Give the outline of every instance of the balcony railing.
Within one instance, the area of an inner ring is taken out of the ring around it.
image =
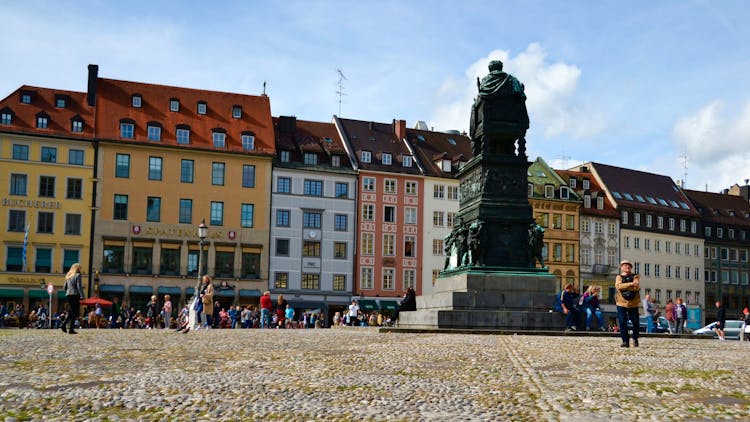
[[[608,274],[609,272],[610,267],[609,265],[601,264],[593,264],[592,267],[591,272],[594,274]]]

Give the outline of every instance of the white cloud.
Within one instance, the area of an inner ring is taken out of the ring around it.
[[[678,149],[688,156],[688,180],[701,180],[704,186],[694,187],[703,190],[707,184],[710,191],[717,191],[743,181],[750,176],[746,169],[750,168],[750,100],[734,116],[727,112],[722,101],[715,100],[691,114],[679,118],[673,126],[673,135]]]
[[[602,132],[606,126],[606,120],[601,113],[579,103],[576,96],[581,70],[576,66],[560,62],[552,63],[547,62],[547,54],[539,44],[533,43],[524,51],[513,57],[506,50],[495,50],[470,65],[465,72],[465,79],[447,78],[436,93],[436,105],[431,121],[432,125],[444,129],[453,129],[468,130],[469,116],[473,100],[477,92],[476,79],[487,74],[489,61],[500,60],[504,62],[504,70],[516,76],[525,86],[527,97],[527,105],[531,121],[531,130],[538,130],[547,138],[565,134],[578,138],[589,137]]]

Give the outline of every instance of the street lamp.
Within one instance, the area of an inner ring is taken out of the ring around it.
[[[198,266],[198,281],[194,293],[194,298],[198,297],[201,286],[202,281],[203,263],[203,256],[204,252],[203,249],[204,245],[204,241],[207,235],[207,227],[205,224],[205,219],[202,219],[201,223],[198,227],[199,246],[200,248]]]

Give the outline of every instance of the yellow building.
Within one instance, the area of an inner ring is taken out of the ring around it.
[[[93,246],[93,269],[100,273],[93,291],[105,298],[117,297],[130,306],[143,310],[151,295],[158,295],[161,304],[164,294],[170,294],[175,305],[181,305],[192,296],[198,275],[199,250],[198,225],[204,220],[208,228],[202,272],[215,277],[216,297],[223,307],[238,304],[257,304],[260,293],[268,287],[268,254],[271,166],[274,150],[273,127],[268,97],[215,92],[98,78],[96,68],[90,69],[89,97],[96,103],[98,150],[97,178],[101,181],[97,194],[97,223]]]
[[[0,304],[6,304],[9,310],[22,303],[28,315],[29,309],[41,303],[48,307],[49,299],[46,284],[54,285],[53,311],[57,311],[58,298],[66,295],[61,291],[64,281],[64,275],[73,263],[80,262],[83,274],[84,290],[88,290],[90,270],[89,264],[92,217],[91,211],[94,152],[91,140],[93,136],[93,110],[87,105],[84,93],[23,86],[0,102],[0,199],[1,203],[0,214],[5,225],[0,250]]]

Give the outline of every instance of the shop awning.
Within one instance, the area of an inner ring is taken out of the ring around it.
[[[325,304],[321,302],[311,301],[302,301],[294,302],[290,301],[288,302],[295,311],[295,315],[300,316],[304,312],[314,310],[318,310],[322,311],[326,309]]]
[[[28,294],[30,299],[48,299],[49,295],[46,289],[47,288],[43,289],[35,289],[29,290]]]
[[[57,292],[57,296],[59,300],[66,300],[67,296],[67,295],[66,291],[61,289]]]
[[[189,287],[185,289],[186,297],[191,297],[194,295],[195,291],[196,290],[192,287]]]
[[[161,295],[165,294],[174,295],[181,295],[182,291],[183,290],[179,287],[175,286],[159,286],[157,289],[158,294]]]
[[[358,304],[360,311],[367,312],[378,310],[378,306],[376,301],[374,300],[366,299],[362,299],[358,301]]]
[[[215,289],[215,296],[224,297],[234,297],[235,293],[234,289]]]
[[[391,311],[395,311],[398,307],[399,306],[397,301],[387,300],[380,300],[380,309],[383,310]]]
[[[132,295],[133,293],[140,294],[153,294],[154,290],[151,286],[134,285],[129,287],[129,291]]]
[[[99,289],[100,293],[124,293],[125,289],[123,285],[100,285]]]
[[[254,289],[240,289],[239,292],[239,296],[242,297],[261,297],[262,293],[261,294],[260,290]]]
[[[0,288],[0,297],[7,298],[18,298],[22,299],[24,295],[24,293],[23,289],[5,288]]]

